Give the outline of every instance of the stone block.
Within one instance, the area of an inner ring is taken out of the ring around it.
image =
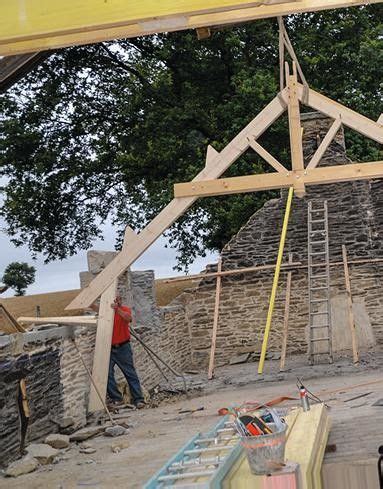
[[[27,455],[27,456],[10,464],[5,471],[5,475],[9,477],[15,477],[32,472],[40,465],[37,459]]]
[[[88,268],[89,272],[93,274],[97,274],[101,272],[114,258],[117,254],[117,252],[107,251],[103,251],[91,250],[87,252],[87,256]]]
[[[58,455],[59,451],[47,444],[41,443],[35,443],[29,445],[26,449],[29,455],[37,460],[40,464],[44,465],[52,463],[55,456]]]
[[[67,448],[70,444],[69,436],[68,435],[60,434],[50,434],[52,435],[48,435],[45,439],[45,444],[47,444],[56,449],[62,449]]]
[[[84,428],[83,428],[70,435],[70,441],[82,441],[90,438],[102,432],[104,428],[101,426],[89,426]]]

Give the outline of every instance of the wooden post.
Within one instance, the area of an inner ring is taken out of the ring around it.
[[[217,275],[215,301],[214,314],[212,336],[212,340],[211,345],[209,365],[208,374],[208,379],[211,380],[214,376],[214,361],[216,346],[216,339],[218,327],[219,311],[220,300],[221,286],[221,275]],[[222,270],[222,262],[221,257],[218,262],[217,272],[220,273]]]
[[[290,269],[287,275],[286,292],[285,303],[284,316],[283,333],[281,354],[280,371],[283,371],[285,366],[286,353],[287,349],[288,325],[289,323],[289,311],[290,305],[291,291],[292,273]],[[293,258],[292,253],[289,253],[289,264],[293,262]]]
[[[352,301],[351,288],[349,273],[347,258],[347,253],[346,246],[342,244],[342,252],[344,269],[345,277],[345,283],[347,295],[348,309],[348,317],[349,325],[351,333],[352,344],[353,356],[353,360],[354,364],[359,363],[359,357],[357,340],[356,335],[355,322],[354,318]]]
[[[100,401],[99,393],[102,399],[106,399],[108,372],[110,359],[111,345],[113,330],[114,310],[110,307],[116,297],[117,289],[117,280],[114,280],[113,282],[102,295],[101,298],[96,336],[96,340],[92,373],[92,377],[93,381],[90,388],[88,412],[92,412],[104,409],[103,403]],[[94,385],[96,385],[99,392],[95,389]]]
[[[290,145],[292,168],[293,171],[300,171],[304,170],[304,163],[302,137],[302,130],[301,125],[299,101],[297,89],[298,84],[296,66],[295,62],[293,62],[293,74],[290,76],[288,65],[286,62],[286,79],[288,83],[288,117],[289,123]],[[299,174],[296,174],[294,182],[295,194],[299,197],[305,196],[305,187]]]

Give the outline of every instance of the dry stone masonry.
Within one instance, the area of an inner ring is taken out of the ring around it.
[[[284,262],[291,251],[295,262],[307,263],[307,205],[309,200],[327,200],[329,212],[330,261],[336,262],[342,261],[342,243],[347,246],[349,260],[364,258],[382,258],[383,206],[383,184],[381,180],[306,187],[307,195],[304,199],[294,198],[286,244]],[[265,324],[272,281],[273,271],[241,274],[223,277],[216,354],[217,364],[227,363],[231,357],[250,347],[259,350]],[[282,190],[280,198],[270,200],[249,220],[222,250],[222,269],[228,270],[261,265],[275,264],[283,219],[287,192]],[[361,346],[368,347],[383,342],[383,302],[381,292],[383,283],[382,264],[350,265],[350,272],[355,312]],[[210,348],[214,306],[215,278],[202,279],[199,286],[176,299],[180,309],[171,319],[175,324],[185,320],[190,332],[192,361],[196,366],[207,365]],[[288,348],[290,353],[307,352],[308,296],[307,268],[293,270]],[[334,321],[333,341],[335,351],[350,347],[350,336],[348,331],[343,266],[331,267],[331,299]],[[316,113],[302,114],[304,155],[307,163],[323,139],[333,120]],[[270,350],[280,350],[284,309],[286,274],[282,272],[276,303],[270,340]],[[344,133],[341,129],[321,160],[320,166],[349,164],[345,150]]]

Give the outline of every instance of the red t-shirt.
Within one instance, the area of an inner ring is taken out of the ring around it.
[[[113,331],[112,340],[112,345],[123,343],[130,340],[130,333],[129,322],[121,316],[115,310]],[[131,314],[131,308],[124,306],[120,306],[119,309],[123,311],[127,312]]]

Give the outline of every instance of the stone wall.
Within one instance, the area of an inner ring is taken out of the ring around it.
[[[174,368],[181,371],[191,363],[190,337],[188,326],[183,319],[183,312],[177,320],[177,314],[184,309],[181,303],[170,307],[157,307],[155,294],[154,275],[153,270],[141,271],[128,271],[120,276],[118,284],[118,293],[122,296],[123,302],[132,308],[133,316],[133,326],[142,340],[166,362]],[[148,391],[165,379],[144,349],[133,337],[132,343],[135,365],[142,384]],[[89,271],[80,273],[81,287],[85,286],[116,256],[116,252],[108,252],[92,250],[87,253]],[[118,382],[124,382],[122,374],[116,366],[116,374]]]
[[[383,180],[377,180],[306,187],[307,193],[303,199],[294,197],[285,250],[285,262],[290,251],[295,262],[307,263],[307,208],[309,200],[327,200],[329,213],[330,262],[342,261],[342,243],[347,246],[349,260],[364,258],[382,258],[383,208]],[[225,363],[245,346],[251,346],[259,350],[265,324],[272,282],[272,271],[223,276],[216,355],[217,364]],[[263,265],[273,265],[276,260],[286,201],[287,191],[282,191],[280,198],[271,200],[258,210],[222,250],[222,269],[226,270]],[[190,330],[193,364],[206,365],[208,360],[214,308],[215,278],[202,280],[193,292],[184,295],[184,317]],[[350,265],[350,272],[353,297],[363,310],[361,315],[370,321],[377,342],[383,343],[383,300],[381,296],[383,277],[381,264]],[[288,347],[289,353],[307,352],[306,330],[308,319],[308,295],[307,268],[293,270],[292,281],[289,342]],[[333,121],[325,116],[316,113],[302,115],[302,124],[304,128],[304,151],[306,162],[310,159]],[[280,350],[284,308],[286,273],[282,273],[275,307],[269,351]],[[350,163],[345,153],[344,133],[341,129],[321,160],[320,166],[339,165]],[[335,266],[330,272],[332,307],[338,307],[340,297],[345,301],[345,290],[343,266]],[[339,332],[344,325],[334,324],[334,334]]]
[[[73,326],[59,327],[53,325],[39,330],[0,337],[0,450],[1,454],[0,463],[2,467],[19,454],[20,436],[20,428],[19,411],[17,399],[20,379],[25,379],[31,415],[28,428],[27,442],[40,440],[50,433],[58,431],[56,421],[67,416],[72,416],[75,427],[85,424],[88,390],[88,380],[84,375],[85,371],[80,364],[79,356],[70,339],[74,334],[80,350],[90,366],[90,347],[94,342],[95,332],[87,328],[74,328]]]

